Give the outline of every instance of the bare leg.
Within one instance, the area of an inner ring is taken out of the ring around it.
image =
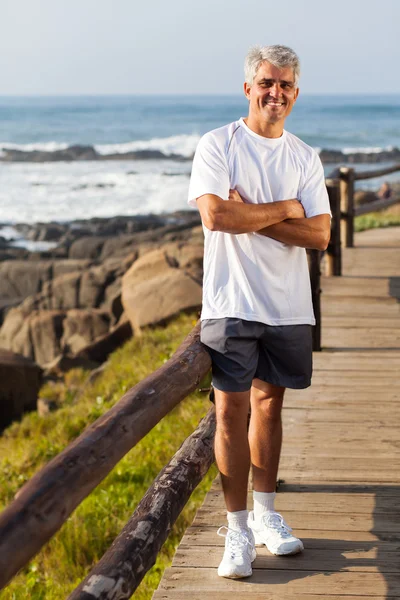
[[[270,384],[254,378],[251,390],[251,415],[249,431],[249,439],[253,477],[253,490],[260,492],[275,492],[276,484],[281,448],[282,442],[282,427],[281,412],[285,388]]]
[[[250,454],[247,430],[247,424],[250,396],[250,391],[242,392],[225,392],[215,389],[215,401],[217,425],[215,439],[215,457],[220,472],[227,510],[231,512],[245,510],[247,506],[247,497],[248,479],[250,464]]]

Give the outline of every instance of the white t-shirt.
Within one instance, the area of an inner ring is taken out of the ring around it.
[[[285,244],[257,233],[233,234],[209,230],[203,225],[205,237],[202,320],[231,317],[273,325],[315,324],[307,259],[305,249]],[[236,189],[245,201],[257,204],[296,198],[301,201],[307,217],[331,213],[322,164],[315,150],[287,131],[279,138],[265,138],[254,132],[241,120],[207,133],[201,138],[194,157],[189,190],[189,205],[197,207],[196,199],[205,194],[214,194],[227,201],[230,188]]]

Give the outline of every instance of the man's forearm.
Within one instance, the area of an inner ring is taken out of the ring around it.
[[[206,227],[213,231],[222,231],[227,233],[236,234],[254,232],[281,222],[289,218],[301,217],[304,213],[300,203],[296,200],[286,200],[263,204],[250,204],[228,200],[221,200],[218,196],[207,195],[197,199],[203,221]]]
[[[262,229],[256,233],[266,236],[287,244],[305,248],[324,250],[328,247],[330,232],[330,219],[329,215],[320,215],[316,217],[296,219],[289,219]]]

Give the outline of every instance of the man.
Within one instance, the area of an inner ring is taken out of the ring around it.
[[[298,96],[299,59],[291,49],[283,46],[254,47],[246,56],[244,92],[249,102],[249,117],[207,133],[200,141],[194,158],[188,202],[200,210],[205,237],[203,296],[201,339],[211,354],[217,423],[215,454],[221,477],[228,519],[224,556],[218,570],[220,576],[236,578],[251,576],[256,544],[265,544],[273,554],[291,554],[303,550],[302,542],[293,536],[283,519],[274,509],[275,488],[282,440],[281,410],[285,388],[304,388],[310,385],[312,366],[312,339],[311,326],[315,323],[305,248],[327,249],[330,233],[330,210],[322,166],[316,151],[285,130],[284,124]],[[250,464],[252,464],[254,511],[247,513],[247,489]],[[249,407],[252,416],[247,428]]]

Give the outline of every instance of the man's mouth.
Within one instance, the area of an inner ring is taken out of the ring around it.
[[[267,104],[265,105],[273,106],[277,106],[277,107],[285,105],[283,101],[269,101],[265,103]]]

